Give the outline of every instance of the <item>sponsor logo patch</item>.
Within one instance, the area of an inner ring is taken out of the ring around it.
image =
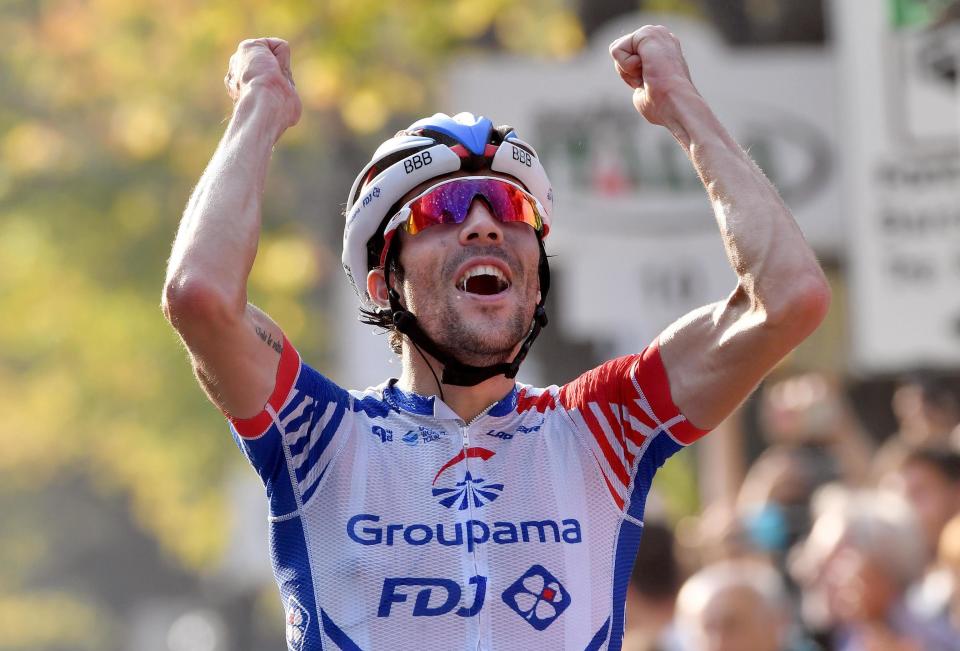
[[[540,422],[535,425],[529,425],[531,426],[523,425],[517,427],[517,433],[530,433],[539,431],[544,423],[545,419],[541,419]]]
[[[380,426],[373,426],[371,429],[371,433],[376,436],[380,439],[381,443],[385,443],[393,440],[393,432],[384,428]]]
[[[541,565],[534,565],[502,593],[503,601],[534,628],[539,631],[544,630],[557,619],[570,604],[570,596],[558,579]]]
[[[495,452],[485,448],[475,447],[462,450],[443,465],[434,477],[432,492],[433,496],[439,498],[439,503],[446,508],[453,508],[462,511],[472,507],[479,508],[497,499],[504,489],[504,484],[494,481],[489,481],[482,477],[474,477],[468,469],[460,481],[455,481],[453,485],[437,486],[438,481],[444,473],[450,470],[456,471],[462,463],[465,467],[467,459],[477,459],[481,461],[486,461],[495,456]],[[449,472],[446,476],[455,475]]]
[[[466,510],[471,504],[478,508],[498,498],[504,487],[503,483],[489,482],[483,478],[473,478],[468,470],[463,481],[459,481],[452,487],[433,488],[432,492],[435,497],[439,497],[439,503],[446,508],[451,508],[456,505],[457,510]]]
[[[385,578],[377,614],[378,617],[390,617],[393,604],[409,602],[409,597],[415,597],[410,614],[414,617],[433,617],[454,613],[460,617],[472,617],[477,615],[483,607],[486,591],[487,577],[477,575],[468,579],[468,587],[464,589],[455,581],[444,578],[427,578],[411,577]],[[470,600],[469,586],[474,586],[472,600]],[[461,604],[462,597],[469,601]]]
[[[302,651],[305,637],[310,620],[310,616],[295,597],[292,596],[288,599],[286,611],[286,639],[289,648],[295,651]]]

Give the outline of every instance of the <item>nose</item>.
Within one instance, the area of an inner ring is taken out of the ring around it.
[[[485,201],[474,199],[467,217],[460,226],[459,237],[460,243],[464,245],[481,244],[502,244],[503,238],[502,223],[492,214]]]

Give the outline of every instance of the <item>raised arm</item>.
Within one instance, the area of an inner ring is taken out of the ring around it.
[[[171,253],[163,295],[163,311],[188,348],[197,377],[212,401],[225,412],[240,419],[259,413],[272,391],[283,339],[282,331],[268,316],[247,302],[247,280],[257,252],[261,218],[261,199],[272,148],[284,131],[299,120],[301,105],[291,77],[289,45],[279,39],[267,38],[243,41],[231,58],[225,84],[234,104],[234,112],[222,140],[188,202]]]
[[[739,281],[727,299],[695,310],[668,327],[660,337],[661,356],[669,378],[673,401],[694,425],[705,430],[718,425],[753,389],[768,371],[817,327],[827,312],[831,292],[818,262],[776,189],[723,127],[692,83],[678,40],[663,26],[646,26],[611,43],[610,51],[619,75],[633,90],[633,103],[638,112],[651,123],[667,128],[687,153],[707,191],[731,266]]]

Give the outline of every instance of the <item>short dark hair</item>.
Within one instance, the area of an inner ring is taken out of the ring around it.
[[[901,468],[911,464],[923,464],[932,468],[945,479],[952,483],[960,483],[960,452],[944,445],[934,446],[927,446],[912,447],[905,456]]]

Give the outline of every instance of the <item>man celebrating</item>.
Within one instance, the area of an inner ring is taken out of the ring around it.
[[[403,364],[401,377],[364,391],[346,391],[303,362],[276,322],[247,302],[246,282],[256,254],[263,189],[271,148],[301,112],[291,73],[289,47],[279,39],[244,40],[231,60],[225,83],[236,106],[225,136],[192,196],[173,247],[164,294],[164,313],[183,338],[202,388],[230,420],[236,441],[263,479],[269,500],[272,560],[287,618],[289,649],[619,649],[622,642],[624,597],[642,526],[644,501],[656,469],[671,455],[718,424],[743,400],[772,366],[817,327],[828,307],[829,290],[818,264],[775,189],[719,123],[691,82],[678,41],[663,27],[646,26],[610,45],[616,70],[633,91],[634,106],[648,121],[668,128],[689,155],[707,189],[738,284],[727,298],[684,316],[640,353],[609,361],[561,387],[533,388],[513,380],[524,356],[543,325],[550,277],[543,245],[552,223],[552,188],[535,152],[514,130],[465,113],[422,119],[379,147],[348,195],[343,261],[369,322],[388,328]]]

